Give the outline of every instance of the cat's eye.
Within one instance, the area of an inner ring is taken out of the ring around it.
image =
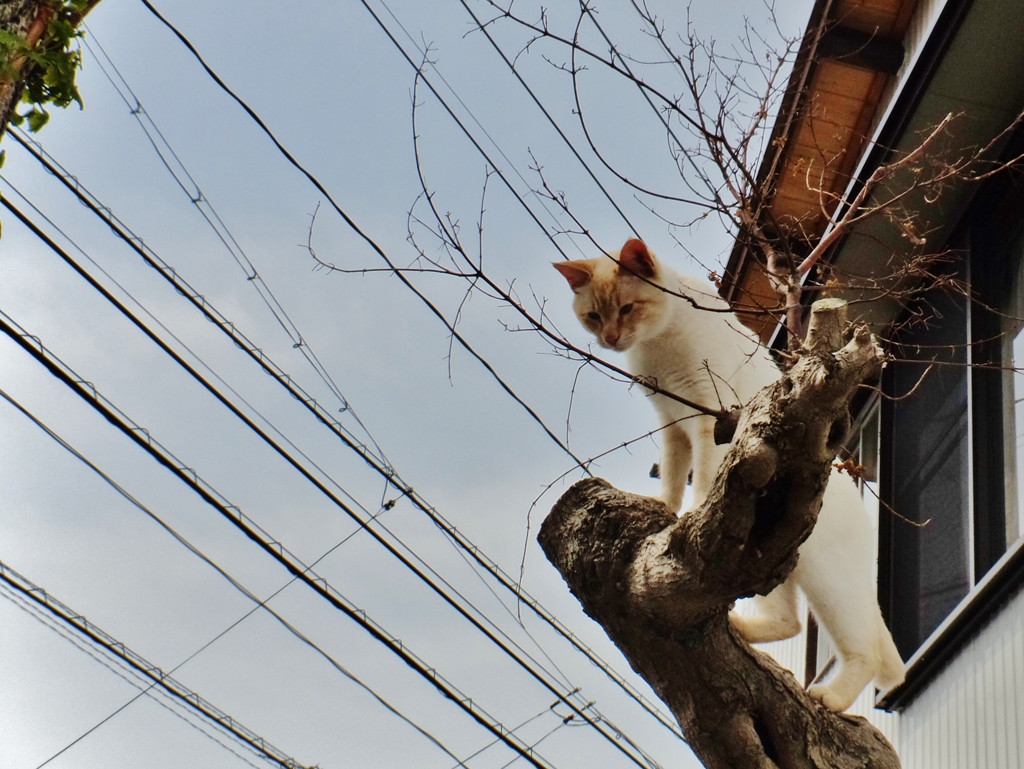
[[[624,305],[620,309],[620,315],[625,315],[630,313],[633,309],[633,303],[629,303]]]
[[[586,315],[589,319],[596,322],[601,320],[600,314],[596,312],[590,312]]]

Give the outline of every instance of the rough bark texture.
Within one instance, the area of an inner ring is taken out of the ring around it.
[[[541,527],[539,542],[587,613],[599,622],[630,662],[673,711],[694,751],[709,769],[851,769],[858,767],[897,769],[900,763],[890,743],[863,718],[833,713],[809,698],[792,674],[739,637],[726,619],[730,604],[738,598],[769,591],[786,577],[796,563],[796,550],[813,529],[836,449],[848,424],[847,402],[858,382],[879,372],[884,355],[864,328],[844,347],[845,305],[825,299],[815,305],[804,355],[780,381],[762,391],[742,412],[734,441],[705,506],[679,519],[659,501],[617,490],[602,479],[581,480],[563,495]]]
[[[33,46],[40,40],[54,14],[52,6],[43,0],[0,0],[0,29],[17,35]],[[23,86],[24,67],[29,66],[23,56],[14,55],[7,63],[18,75],[0,77],[0,138],[4,133],[22,94]]]

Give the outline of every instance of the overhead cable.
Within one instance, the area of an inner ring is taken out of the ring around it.
[[[183,162],[93,33],[86,24],[88,36],[83,39],[83,44],[92,54],[104,75],[122,99],[145,134],[162,164],[209,226],[278,323],[292,344],[308,362],[318,377],[338,399],[342,412],[349,414],[367,436],[381,462],[388,465],[388,460],[361,419],[320,360],[311,345],[283,306]],[[103,57],[91,49],[94,44]],[[113,70],[114,76],[107,69],[108,65]]]
[[[533,102],[542,113],[561,139],[619,215],[635,237],[640,238],[641,234],[595,174],[588,163],[582,157],[574,144],[567,136],[533,90],[498,44],[487,28],[480,20],[465,0],[459,0],[460,3],[486,38],[492,47],[528,94]]]
[[[139,696],[146,694],[152,702],[207,738],[254,769],[261,768],[226,742],[227,737],[223,735],[212,725],[206,726],[206,720],[189,710],[185,710],[180,703],[121,661],[116,662],[67,626],[0,580],[0,595],[16,607],[134,688],[139,689]],[[37,765],[35,769],[42,769],[63,755],[82,739],[84,735],[69,743]],[[263,756],[254,755],[258,759],[270,761]]]
[[[377,692],[353,674],[332,656],[268,605],[271,600],[296,581],[294,577],[265,599],[261,599],[171,526],[151,509],[141,502],[94,463],[4,391],[0,388],[0,398],[4,399],[56,443],[95,473],[121,496],[152,520],[191,553],[208,565],[241,594],[257,605],[167,672],[172,674],[203,652],[259,610],[263,609],[296,638],[315,651],[347,679],[364,690],[386,709],[410,726],[452,758],[461,763],[460,759],[432,734],[397,709]],[[90,733],[147,692],[142,691],[79,737],[75,742]],[[351,534],[310,564],[310,569],[351,538]]]
[[[385,251],[341,207],[322,183],[295,158],[276,137],[259,115],[228,87],[220,77],[207,65],[191,42],[156,10],[148,0],[140,1],[183,43],[217,85],[235,100],[271,141],[286,160],[294,167],[323,195],[330,205],[353,231],[379,256],[402,284],[416,295],[435,317],[443,323],[451,337],[485,369],[506,393],[518,403],[556,444],[577,463],[584,464],[547,425],[536,411],[519,396],[500,376],[491,363],[475,350],[457,329],[455,323],[449,321],[435,304],[418,288],[409,279]]]
[[[551,683],[543,672],[536,669],[537,662],[495,625],[488,620],[493,630],[487,627],[443,588],[422,571],[393,545],[374,529],[354,510],[343,502],[318,479],[243,413],[122,304],[88,274],[65,252],[35,226],[8,199],[4,198],[0,202],[59,255],[148,337],[236,416],[346,514],[365,529],[372,537],[488,639],[535,679],[583,717],[582,711],[564,696],[560,687]],[[595,729],[621,749],[614,736],[606,732],[593,719],[588,719]],[[447,588],[462,600],[466,600],[455,588],[431,569]],[[503,640],[494,633],[499,633],[507,640]],[[517,648],[510,648],[508,642]],[[0,317],[6,317],[1,311]]]
[[[517,580],[506,572],[453,524],[399,476],[393,467],[382,464],[337,420],[325,409],[267,354],[247,337],[236,324],[218,311],[214,305],[184,280],[176,270],[145,244],[143,240],[132,232],[74,176],[56,162],[41,146],[16,129],[11,135],[90,210],[110,226],[111,230],[153,268],[223,333],[228,337],[344,443],[434,522],[436,526],[501,585],[594,664],[645,710],[679,738],[683,737],[676,722],[616,671],[559,619],[519,585]]]
[[[318,595],[354,621],[481,724],[536,766],[548,766],[543,760],[531,753],[527,747],[509,736],[509,730],[496,721],[446,679],[356,606],[285,547],[211,486],[192,468],[185,465],[154,438],[148,430],[137,424],[101,394],[93,383],[83,379],[46,348],[39,338],[28,333],[4,312],[0,310],[0,330],[8,336],[123,433],[190,487],[225,518]],[[617,749],[640,766],[651,764],[634,756],[620,741],[621,733],[608,733],[530,666],[520,661],[520,666],[603,736]],[[506,647],[504,651],[517,660],[517,655]],[[448,597],[450,605],[460,608]],[[464,614],[472,623],[476,619]],[[490,632],[481,627],[485,635]]]
[[[43,608],[98,646],[146,677],[156,685],[236,739],[244,743],[259,754],[274,762],[285,769],[304,769],[307,765],[301,764],[173,678],[117,640],[14,570],[0,560],[0,579]]]

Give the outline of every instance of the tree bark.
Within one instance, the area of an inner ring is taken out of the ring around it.
[[[756,593],[765,594],[782,582],[796,564],[796,550],[813,528],[838,445],[849,423],[848,401],[858,383],[880,371],[884,355],[872,336],[862,327],[844,347],[845,303],[825,299],[814,306],[803,357],[778,381],[760,392],[742,412],[733,443],[704,507],[679,518],[657,500],[617,490],[601,479],[581,480],[566,492],[543,523],[538,538],[544,550],[589,615],[601,624],[632,665],[673,711],[694,752],[709,769],[852,769],[856,767],[899,769],[899,759],[885,737],[861,717],[834,713],[810,698],[792,675],[766,654],[750,647],[731,627],[727,614],[732,601]]]
[[[34,46],[39,42],[54,14],[54,7],[44,0],[0,0],[0,29],[23,38],[30,47]],[[8,57],[4,69],[8,71],[0,78],[0,137],[1,139],[21,97],[24,82],[25,68],[32,64],[16,52],[8,52]]]

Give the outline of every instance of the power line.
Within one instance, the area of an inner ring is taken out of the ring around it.
[[[333,657],[269,606],[269,602],[296,581],[294,577],[273,593],[262,600],[130,493],[94,463],[0,388],[0,398],[4,399],[56,443],[89,468],[121,496],[161,527],[190,552],[212,568],[234,588],[248,599],[255,603],[254,607],[170,670],[169,675],[174,673],[262,608],[299,640],[315,651],[345,677],[368,693],[390,712],[402,720],[459,763],[459,758],[432,734],[399,711],[384,698],[343,666]],[[88,730],[67,746],[73,745],[115,716],[149,690],[144,690]],[[310,564],[311,569],[353,537],[358,530],[347,536]]]
[[[150,432],[136,423],[99,393],[94,384],[83,379],[46,348],[39,338],[29,334],[4,312],[0,310],[0,329],[111,423],[202,497],[205,501],[301,581],[364,629],[481,724],[536,766],[541,767],[549,765],[509,735],[509,731],[403,644],[367,615],[365,611],[352,604],[322,577],[318,576],[313,570],[212,487],[192,468],[185,465],[153,437]],[[568,706],[618,749],[640,766],[645,765],[620,744],[616,736],[606,732],[530,666],[520,661],[521,667]],[[474,618],[464,613],[472,623]],[[458,606],[448,598],[450,605]],[[484,627],[480,631],[489,634]]]
[[[393,467],[383,465],[336,420],[286,372],[279,368],[269,356],[246,337],[233,322],[221,314],[204,296],[199,293],[131,231],[75,177],[62,167],[35,142],[16,129],[11,135],[89,209],[111,227],[112,231],[245,352],[341,440],[387,481],[393,485],[430,519],[458,547],[496,579],[498,583],[518,599],[602,671],[645,710],[680,739],[684,739],[676,723],[615,670],[525,590],[493,560],[400,477]]]
[[[464,0],[459,0],[496,51],[513,73],[559,136],[586,171],[592,180],[635,236],[639,237],[638,231],[577,150],[533,91],[508,59],[487,30],[479,21],[474,13]],[[478,127],[497,150],[523,183],[529,188],[529,184],[505,153],[444,76],[435,63],[427,59],[427,52],[420,46],[384,0],[377,0],[394,20],[413,46],[421,56],[423,61],[429,65]],[[547,207],[539,197],[546,211]]]
[[[369,534],[441,598],[463,616],[471,625],[510,657],[523,670],[557,696],[571,709],[592,725],[595,730],[611,742],[619,750],[636,761],[616,737],[626,736],[618,729],[615,736],[603,730],[598,722],[586,718],[581,710],[561,694],[560,688],[551,683],[543,672],[536,670],[537,660],[528,655],[522,648],[483,614],[457,590],[427,565],[431,572],[448,588],[480,614],[495,631],[489,630],[468,610],[386,540],[354,511],[338,498],[318,479],[263,431],[155,334],[112,295],[92,279],[68,254],[64,252],[7,200],[3,199],[2,204],[70,265],[107,299],[129,318],[131,322],[201,384],[277,453],[344,512],[355,521],[366,528]],[[162,462],[191,485],[200,490],[196,483],[201,480],[195,470],[190,469],[183,475],[178,471],[185,466],[161,446],[161,450],[169,456],[171,463]],[[141,430],[146,433],[147,443],[139,443],[153,454],[154,439],[142,428],[136,426],[128,434],[137,440],[135,430]],[[131,421],[108,401],[103,400],[126,420]],[[503,635],[516,649],[510,648],[496,633]],[[54,355],[49,354],[59,367],[66,368]],[[0,310],[0,317],[11,319]],[[30,345],[29,350],[35,356],[35,350]],[[95,388],[91,387],[92,395],[97,395]],[[233,507],[221,497],[221,502]],[[97,401],[89,400],[96,407]],[[271,540],[275,546],[281,544]],[[44,350],[40,342],[40,351]],[[217,496],[221,496],[208,487]],[[525,654],[525,660],[519,652]]]
[[[242,412],[183,359],[86,271],[65,251],[56,244],[5,197],[2,204],[105,298],[164,352],[168,355],[254,432],[340,508],[415,574],[459,612],[503,651],[540,680],[540,675],[530,669],[529,665],[471,616],[437,585],[399,553],[375,531],[369,529],[369,521],[364,520],[328,490],[299,463],[258,427]],[[382,526],[392,536],[415,558],[446,586],[484,618],[496,631],[521,652],[525,651],[422,559],[386,527]],[[558,690],[549,684],[545,684],[554,694]],[[536,660],[527,654],[527,659],[537,665]],[[369,516],[369,511],[360,506]]]
[[[385,455],[300,330],[282,305],[187,168],[92,31],[85,24],[89,37],[83,38],[84,45],[92,54],[104,75],[129,109],[131,114],[145,133],[162,164],[213,231],[281,327],[297,350],[304,356],[319,378],[337,398],[341,405],[341,412],[350,414],[373,445],[381,462],[389,465]],[[102,59],[92,49],[90,38],[120,82],[121,86],[108,71]]]
[[[331,206],[352,230],[383,260],[399,281],[417,296],[433,314],[444,324],[452,338],[459,342],[460,346],[479,362],[505,392],[517,402],[555,443],[576,462],[582,462],[546,424],[536,411],[523,400],[500,376],[491,364],[471,346],[467,340],[457,331],[455,324],[449,321],[435,304],[409,280],[387,254],[340,206],[322,183],[295,158],[276,137],[255,111],[230,89],[218,75],[207,65],[191,42],[156,10],[148,0],[140,1],[186,46],[214,82],[232,98],[261,129],[287,161],[301,173],[326,199]]]
[[[547,708],[528,718],[512,729],[511,731],[515,732],[521,729],[525,726],[552,711],[557,702]],[[498,743],[498,740],[493,740],[465,758],[464,761],[469,761],[485,752]],[[451,767],[451,769],[458,769],[458,765]]]
[[[7,179],[0,179],[16,195],[51,227],[72,245],[76,251],[117,288],[143,313],[197,362],[204,369],[294,451],[319,472],[345,497],[368,516],[375,518],[377,514],[373,514],[355,498],[315,461],[298,446],[228,382],[222,377],[179,337],[143,305],[119,282],[87,253],[52,220]],[[36,225],[20,212],[14,211],[12,206],[12,211],[22,223],[95,288],[99,286],[99,293],[106,298],[105,289],[96,281],[77,263]],[[357,531],[364,527],[360,524]]]
[[[167,674],[76,612],[18,573],[5,563],[0,560],[0,578],[9,585],[107,652],[195,711],[233,737],[244,743],[261,755],[286,769],[304,769],[305,765],[298,762]]]
[[[364,443],[357,438],[309,393],[295,383],[293,377],[282,369],[259,347],[242,332],[235,323],[224,315],[178,273],[176,269],[165,261],[145,243],[143,239],[131,231],[114,213],[40,146],[16,126],[10,134],[23,148],[75,195],[82,204],[111,228],[114,234],[138,255],[180,294],[184,297],[237,346],[241,349],[268,374],[289,390],[296,399],[308,408],[369,465],[380,471],[387,481],[395,474],[390,466],[379,461]]]
[[[487,28],[480,20],[465,0],[458,0],[507,67],[522,86],[568,148],[635,236],[639,238],[640,234],[637,228],[629,219],[581,155],[577,149],[541,102],[539,98],[494,39]],[[384,5],[383,0],[379,1]]]
[[[512,184],[450,106],[433,85],[421,66],[417,64],[397,40],[391,31],[370,6],[366,0],[359,0],[392,44],[425,84],[444,109],[477,151],[491,167],[529,216],[563,257],[568,258],[564,251],[526,202],[525,198],[517,192]],[[160,18],[184,43],[185,37],[160,16]],[[141,0],[155,14],[159,16],[147,0]],[[589,232],[583,232],[593,244],[597,245]],[[190,46],[197,58],[199,54]]]
[[[366,528],[367,532],[479,631],[528,673],[573,709],[577,710],[544,675],[535,668],[536,661],[488,619],[493,631],[487,628],[440,586],[411,562],[328,489],[300,463],[265,433],[104,288],[90,276],[65,252],[43,233],[4,197],[2,204],[28,227],[80,275],[84,278],[138,328],[225,406],[320,491],[355,521]],[[486,619],[485,615],[464,598],[461,593],[434,571],[430,569],[447,587]],[[525,660],[494,633],[499,633],[520,652],[527,655]],[[596,730],[604,736],[610,738],[595,722],[591,722]]]
[[[703,194],[711,194],[718,198],[718,193],[715,186],[702,168],[698,166],[692,154],[676,134],[668,118],[660,111],[650,95],[648,87],[643,80],[635,75],[630,67],[626,57],[621,53],[589,7],[582,5],[580,6],[594,25],[609,48],[612,68],[616,68],[613,60],[617,59],[630,80],[637,86],[646,101],[691,167],[708,189],[703,193],[697,190],[683,178],[684,183],[699,197]],[[589,145],[607,169],[627,184],[643,192],[659,197],[666,197],[641,188],[623,176],[610,165],[597,150],[584,123],[582,111],[578,109],[578,115]],[[699,131],[702,127],[680,110],[679,114]],[[687,201],[707,206],[696,201]],[[598,57],[598,61],[606,62]],[[669,199],[682,200],[677,198]]]
[[[193,716],[187,711],[181,710],[182,705],[155,687],[154,683],[143,684],[143,677],[124,664],[119,668],[110,660],[103,657],[100,652],[91,647],[71,630],[16,591],[0,581],[0,595],[39,623],[139,691],[139,696],[146,693],[152,702],[236,757],[254,769],[261,769],[221,739],[218,734],[204,727],[198,716]],[[42,769],[61,756],[82,739],[80,737],[62,748],[38,765],[35,769]]]
[[[235,324],[214,309],[208,301],[177,274],[176,270],[165,262],[122,222],[80,182],[43,149],[39,142],[31,138],[17,126],[9,134],[82,202],[92,212],[111,227],[113,232],[183,295],[271,375],[283,382],[291,383],[291,376],[274,364],[264,351],[256,346],[235,328]],[[430,304],[431,309],[447,325],[454,336],[492,375],[504,391],[525,409],[566,453],[582,467],[586,465],[547,427],[536,413],[497,373],[490,363],[472,349],[434,305]],[[306,405],[316,407],[318,415],[325,414],[328,427],[346,433],[344,440],[370,464],[374,464],[372,453],[327,412],[323,410],[312,396],[296,386],[297,398]],[[390,265],[403,282],[408,281],[398,268]],[[417,294],[429,304],[428,300],[412,287]],[[391,470],[386,470],[388,478],[395,473]]]

